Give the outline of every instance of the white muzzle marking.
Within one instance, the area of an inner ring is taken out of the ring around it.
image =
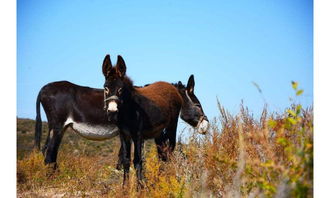
[[[115,101],[111,101],[108,106],[108,111],[111,112],[117,112],[118,111],[118,107],[116,102]]]
[[[209,122],[207,120],[203,119],[198,125],[198,127],[197,131],[202,134],[205,134],[207,131],[209,127]]]

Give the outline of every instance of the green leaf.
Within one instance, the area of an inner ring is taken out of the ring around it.
[[[296,82],[292,81],[291,84],[292,84],[292,88],[295,90],[296,90],[298,86],[298,82]]]
[[[296,93],[297,96],[301,95],[303,92],[303,90],[298,90]]]
[[[296,114],[299,115],[301,113],[302,105],[298,104],[300,105],[297,105],[296,110]]]
[[[290,109],[288,109],[287,112],[292,116],[296,116],[296,113]]]
[[[290,117],[286,119],[292,124],[295,125],[297,122],[298,121]]]
[[[268,123],[269,127],[274,128],[276,128],[274,127],[278,124],[277,123],[276,121],[271,119],[271,120],[268,121]]]

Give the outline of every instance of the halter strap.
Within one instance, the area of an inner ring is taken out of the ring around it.
[[[112,96],[111,96],[107,98],[104,99],[104,103],[105,102],[109,100],[119,100],[118,96],[114,95]]]

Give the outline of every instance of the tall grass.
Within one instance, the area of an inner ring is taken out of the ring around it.
[[[135,172],[132,168],[127,188],[122,188],[122,172],[115,169],[117,157],[117,149],[111,150],[107,156],[95,153],[91,154],[71,152],[76,145],[65,144],[60,148],[59,159],[59,171],[50,176],[46,173],[50,170],[43,163],[43,158],[41,154],[32,152],[17,162],[17,187],[19,197],[29,197],[41,196],[50,197],[55,195],[65,197],[275,197],[279,198],[290,197],[313,197],[313,108],[304,108],[298,104],[294,104],[281,113],[268,113],[266,107],[258,119],[254,118],[246,107],[242,105],[239,115],[230,115],[222,105],[218,103],[220,118],[213,121],[207,135],[201,136],[193,132],[185,143],[179,142],[170,161],[166,163],[158,160],[156,149],[153,143],[149,142],[145,151],[144,182],[143,190],[137,191]],[[119,148],[119,143],[118,140],[111,142],[112,147]]]

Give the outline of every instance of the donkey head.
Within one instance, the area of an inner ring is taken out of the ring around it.
[[[191,75],[188,81],[187,86],[184,86],[181,81],[178,82],[177,87],[183,100],[183,105],[182,105],[180,117],[192,126],[196,128],[199,133],[204,134],[205,134],[209,126],[209,122],[206,115],[204,114],[203,109],[198,99],[195,95],[194,92],[194,88],[195,84],[193,75]]]
[[[128,93],[127,90],[132,84],[130,80],[126,76],[126,66],[124,61],[122,57],[118,54],[117,64],[113,67],[111,63],[110,56],[107,54],[103,62],[102,70],[105,77],[104,90],[104,109],[107,113],[109,121],[112,123],[116,123],[117,121],[118,113],[120,108],[123,103],[124,97]]]

